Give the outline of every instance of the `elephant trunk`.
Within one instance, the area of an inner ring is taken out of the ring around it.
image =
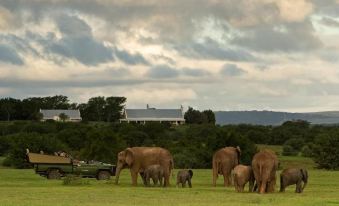
[[[218,168],[219,166],[218,162],[215,160],[213,160],[213,180],[212,184],[215,188],[216,186],[216,182],[218,175],[219,168]]]
[[[301,168],[302,178],[304,182],[302,189],[302,191],[303,191],[307,184],[308,180],[308,173],[306,169],[302,169]]]
[[[118,184],[119,183],[119,179],[120,173],[123,168],[122,166],[118,166],[116,170],[115,184]]]

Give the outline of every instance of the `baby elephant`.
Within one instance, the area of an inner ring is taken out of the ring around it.
[[[144,181],[145,186],[150,186],[150,179],[152,179],[155,186],[156,185],[158,184],[158,180],[160,182],[160,186],[162,186],[164,175],[164,170],[161,165],[155,164],[157,165],[151,165],[146,168],[143,172],[142,174],[143,178],[143,183]]]
[[[296,184],[296,188],[295,192],[298,193],[302,193],[304,189],[307,184],[308,180],[308,173],[306,169],[296,168],[290,168],[282,171],[280,175],[280,192],[284,192],[286,187],[290,185]],[[303,181],[303,186],[302,184]]]
[[[247,182],[249,182],[249,192],[252,192],[255,180],[253,171],[251,166],[239,165],[238,165],[234,168],[233,175],[235,190],[238,192],[243,192],[244,190],[244,188]]]
[[[191,180],[193,176],[193,171],[191,170],[180,170],[179,172],[178,170],[177,177],[177,181],[176,185],[179,186],[179,184],[181,184],[183,188],[184,187],[186,186],[186,182],[188,182],[189,187],[192,188],[192,185]]]

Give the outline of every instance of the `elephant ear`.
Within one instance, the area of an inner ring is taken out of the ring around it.
[[[192,170],[188,170],[188,172],[191,178],[193,177],[193,171]]]
[[[237,164],[240,164],[240,162],[241,150],[239,146],[236,147],[237,157],[238,160]]]
[[[239,155],[240,157],[241,153],[241,150],[239,146],[236,147],[237,152]]]
[[[131,148],[127,148],[125,151],[126,154],[124,155],[126,155],[125,160],[128,165],[131,166],[134,161],[134,156],[133,152]]]

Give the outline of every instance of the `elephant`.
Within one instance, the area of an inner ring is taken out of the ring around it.
[[[214,153],[212,162],[213,172],[213,181],[212,183],[214,187],[216,186],[216,182],[218,175],[218,174],[222,174],[224,178],[224,186],[229,186],[231,183],[231,172],[234,167],[240,163],[240,161],[241,151],[239,146],[235,147],[227,147],[220,149]]]
[[[144,186],[150,186],[150,179],[152,179],[155,186],[156,185],[157,185],[159,180],[160,186],[162,186],[163,182],[164,174],[164,170],[161,165],[157,164],[155,165],[151,165],[146,168],[142,174],[144,184],[146,185]]]
[[[302,168],[290,168],[282,171],[280,175],[280,192],[284,192],[286,187],[290,185],[296,184],[296,188],[295,192],[298,193],[302,193],[307,184],[308,180],[308,172],[306,169]]]
[[[248,181],[249,183],[249,192],[252,192],[253,190],[255,180],[252,168],[251,166],[239,165],[238,165],[234,168],[233,173],[233,177],[235,189],[238,192],[242,192],[244,191],[244,187]]]
[[[256,183],[259,189],[258,192],[261,194],[268,192],[274,192],[274,190],[276,182],[276,172],[278,168],[278,159],[276,155],[273,151],[269,150],[264,150],[255,154],[252,161],[252,167]]]
[[[169,182],[171,171],[174,167],[174,163],[173,158],[170,152],[164,148],[158,147],[131,147],[124,150],[118,153],[115,183],[118,184],[121,170],[125,168],[129,168],[131,173],[132,185],[135,186],[137,185],[137,181],[138,173],[143,172],[148,166],[152,165],[157,164],[161,165],[164,171],[164,187],[169,186]]]
[[[183,188],[184,187],[186,186],[186,182],[188,182],[189,187],[192,188],[192,185],[191,180],[193,176],[193,171],[191,170],[180,170],[179,172],[178,170],[177,176],[177,180],[176,184],[178,187],[180,183],[181,184]]]

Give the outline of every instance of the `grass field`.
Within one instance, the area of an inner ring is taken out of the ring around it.
[[[175,178],[171,179],[172,186],[168,188],[161,188],[157,187],[145,188],[140,183],[140,178],[138,187],[132,187],[128,170],[123,170],[119,185],[113,184],[113,181],[97,181],[91,178],[88,184],[77,186],[64,186],[61,181],[55,180],[48,180],[35,174],[33,170],[19,170],[2,167],[0,167],[0,206],[28,206],[33,205],[41,206],[50,205],[71,206],[118,205],[154,205],[158,206],[169,205],[177,206],[184,205],[192,205],[197,206],[214,205],[286,205],[290,206],[299,205],[315,206],[322,205],[339,205],[339,172],[320,170],[313,169],[315,165],[311,159],[300,157],[292,157],[278,156],[282,167],[300,166],[308,168],[310,177],[308,185],[303,194],[298,194],[294,193],[294,186],[288,187],[286,192],[261,195],[254,193],[236,193],[233,187],[226,188],[222,187],[222,179],[220,176],[218,188],[211,187],[211,170],[194,170],[193,183],[193,188],[177,188],[174,186]],[[279,153],[282,147],[268,146]],[[278,192],[279,183],[277,182],[276,188]],[[0,164],[4,158],[0,157]],[[262,149],[265,146],[258,146]]]
[[[228,188],[221,187],[221,177],[219,180],[219,186],[215,188],[211,187],[211,170],[194,170],[193,184],[193,188],[178,188],[174,187],[174,178],[171,179],[172,186],[169,188],[146,188],[141,185],[134,187],[130,186],[130,178],[127,169],[122,173],[120,185],[116,185],[109,181],[97,181],[93,179],[89,180],[90,185],[74,186],[66,186],[62,184],[62,181],[46,179],[34,174],[33,170],[20,170],[5,168],[0,168],[0,205],[5,206],[20,205],[25,206],[36,205],[43,206],[48,205],[73,206],[80,205],[84,206],[95,205],[154,205],[158,206],[167,205],[173,205],[177,206],[184,205],[290,205],[339,205],[339,189],[338,184],[339,172],[335,172],[318,170],[310,170],[310,178],[308,186],[303,194],[295,194],[292,186],[287,189],[286,193],[277,193],[261,195],[254,193],[236,193],[232,187]]]

